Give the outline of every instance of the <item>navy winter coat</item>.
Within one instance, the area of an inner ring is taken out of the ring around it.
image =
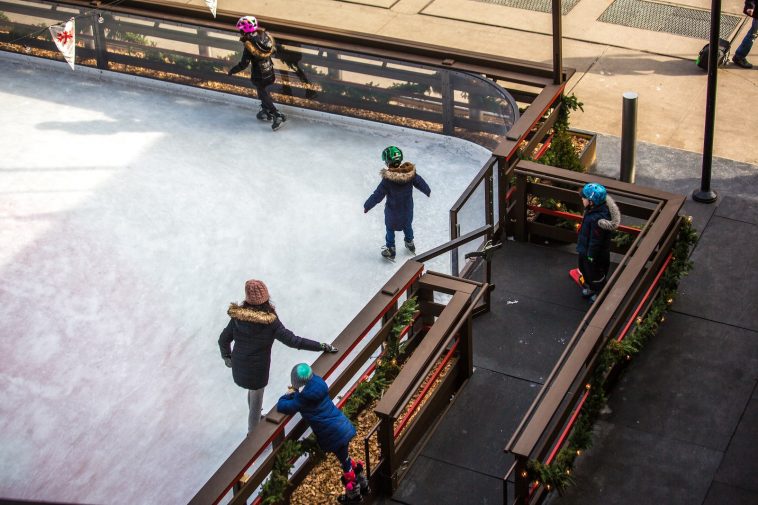
[[[335,452],[341,448],[347,446],[356,433],[355,427],[348,419],[334,404],[328,393],[328,386],[320,376],[313,375],[300,392],[289,393],[282,396],[277,402],[277,410],[283,414],[292,415],[299,412],[308,423],[315,435],[319,445],[324,451]]]
[[[388,228],[398,231],[403,230],[412,224],[413,216],[413,186],[430,197],[430,188],[421,176],[416,174],[414,163],[405,162],[399,166],[381,170],[382,180],[376,189],[364,204],[364,210],[367,212],[383,200],[386,195],[387,201],[385,207],[385,224]]]
[[[274,340],[278,340],[289,347],[317,351],[321,350],[321,343],[297,336],[285,327],[275,314],[252,309],[252,308],[235,304],[231,304],[227,312],[231,319],[221,334],[218,341],[222,358],[231,357],[233,381],[240,387],[253,390],[265,387],[268,383],[271,358],[271,350]],[[232,350],[231,341],[235,342]]]
[[[605,258],[610,256],[610,246],[611,232],[599,226],[598,221],[603,220],[611,221],[611,214],[606,202],[598,206],[592,206],[586,209],[583,218],[577,241],[576,250],[579,255],[595,258]]]

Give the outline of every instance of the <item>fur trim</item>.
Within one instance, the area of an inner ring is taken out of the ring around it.
[[[276,314],[255,310],[235,303],[231,303],[227,312],[227,313],[231,318],[248,322],[264,324],[269,324],[275,321],[277,318]]]
[[[617,229],[620,224],[621,218],[621,214],[619,209],[612,197],[609,194],[606,198],[606,203],[609,209],[611,220],[602,219],[598,220],[598,226],[604,230],[613,231]]]
[[[415,166],[413,163],[407,162],[403,162],[400,166],[382,169],[380,174],[383,178],[396,183],[406,183],[412,181],[416,175]]]
[[[250,53],[255,56],[259,58],[266,58],[271,56],[275,51],[275,46],[276,42],[272,35],[266,33],[272,42],[272,49],[269,51],[263,51],[257,48],[248,37],[242,37],[241,39],[244,43],[245,49]]]

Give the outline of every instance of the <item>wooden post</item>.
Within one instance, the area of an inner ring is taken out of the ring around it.
[[[382,462],[377,470],[379,487],[381,493],[387,496],[391,496],[397,485],[397,460],[395,452],[394,439],[394,420],[391,416],[377,412],[377,414],[380,419],[380,425],[377,433]]]
[[[517,174],[516,179],[516,190],[514,194],[515,204],[514,209],[515,227],[514,234],[517,240],[524,242],[526,241],[528,236],[527,229],[527,176],[522,174]]]

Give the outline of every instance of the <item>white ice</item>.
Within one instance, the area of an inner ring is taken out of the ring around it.
[[[448,241],[448,210],[489,156],[485,149],[463,141],[405,129],[291,109],[288,127],[276,133],[254,118],[257,101],[172,86],[137,85],[136,79],[101,78],[96,71],[2,55],[0,61],[0,301],[0,497],[117,504],[187,502],[246,435],[246,392],[234,384],[220,357],[217,342],[229,302],[241,300],[246,278],[265,279],[284,324],[301,336],[330,342],[410,255],[399,249],[396,265],[380,259],[384,233],[383,204],[364,216],[362,204],[379,182],[380,152],[389,143],[400,146],[432,188],[431,199],[415,191],[415,233],[419,252]],[[276,345],[264,407],[266,412],[286,386],[292,364],[315,359],[316,354]],[[434,269],[445,271],[445,260]]]

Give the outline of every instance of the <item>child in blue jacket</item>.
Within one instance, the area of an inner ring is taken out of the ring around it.
[[[326,452],[333,452],[340,462],[343,473],[341,480],[345,487],[345,493],[338,498],[339,503],[358,503],[362,501],[362,494],[370,492],[367,478],[363,472],[363,463],[349,458],[349,443],[356,433],[355,427],[343,413],[334,404],[328,393],[328,386],[322,378],[313,374],[310,366],[303,362],[293,367],[291,374],[291,391],[279,398],[276,409],[283,414],[293,415],[299,412],[312,429],[320,448]]]
[[[576,249],[578,254],[578,266],[584,280],[583,296],[593,301],[606,283],[610,265],[611,236],[612,232],[608,227],[604,226],[605,222],[617,221],[618,216],[612,216],[606,201],[607,192],[604,186],[596,183],[588,183],[581,189],[581,196],[584,209],[584,213],[577,241]]]
[[[412,229],[413,213],[413,187],[430,197],[430,188],[421,176],[417,174],[413,163],[403,161],[403,155],[400,149],[394,146],[388,146],[382,153],[382,159],[385,163],[387,168],[381,170],[382,180],[373,193],[364,204],[364,213],[366,213],[387,197],[385,209],[386,243],[382,251],[382,256],[390,260],[394,260],[396,255],[395,242],[395,231],[404,231],[405,246],[410,252],[415,254],[414,234]]]

